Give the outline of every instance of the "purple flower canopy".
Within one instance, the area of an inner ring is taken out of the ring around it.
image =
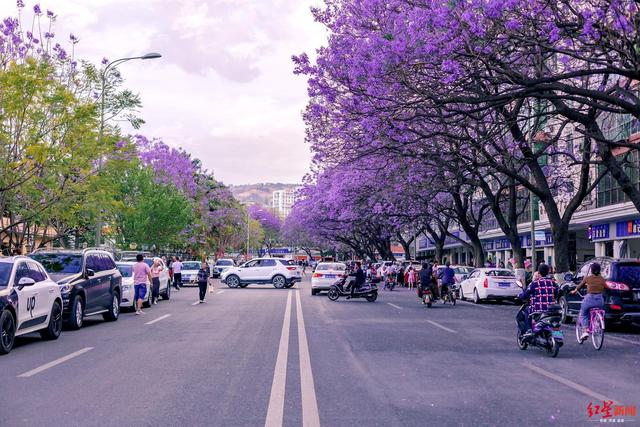
[[[248,207],[249,214],[253,219],[258,221],[266,230],[274,233],[278,233],[281,229],[282,225],[282,222],[278,216],[270,210],[260,205],[255,204]]]

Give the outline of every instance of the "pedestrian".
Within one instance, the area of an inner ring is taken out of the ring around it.
[[[174,288],[179,291],[181,288],[181,283],[182,285],[181,278],[181,270],[183,265],[182,264],[179,257],[174,257],[174,262],[172,263],[172,267],[174,282]]]
[[[144,258],[142,254],[138,254],[136,257],[137,262],[133,267],[134,291],[134,304],[136,304],[136,315],[145,314],[142,310],[143,301],[146,295],[148,281],[151,281],[151,270],[148,265],[144,262]]]
[[[499,268],[505,268],[505,264],[501,259],[499,262]]]
[[[161,272],[164,270],[161,258],[154,258],[152,267],[151,268],[152,295],[152,304],[157,305],[158,299],[159,299],[160,279],[159,277]]]
[[[416,286],[417,273],[415,269],[411,266],[408,271],[408,283],[410,288],[412,288]]]
[[[208,280],[209,276],[207,263],[203,261],[199,270],[197,274],[197,279],[199,290],[199,303],[206,303],[205,299],[207,288]]]

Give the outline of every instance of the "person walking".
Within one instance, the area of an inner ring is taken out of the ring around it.
[[[181,288],[181,283],[182,285],[181,278],[181,270],[183,265],[182,264],[179,257],[174,257],[174,262],[172,263],[172,267],[174,283],[174,288],[179,291]]]
[[[157,305],[159,297],[160,281],[160,277],[159,279],[160,274],[164,269],[161,259],[156,257],[153,261],[153,264],[151,268],[152,297],[152,304]]]
[[[148,281],[151,281],[151,270],[148,265],[144,262],[144,258],[142,254],[138,254],[136,257],[137,262],[133,267],[134,291],[134,304],[136,304],[136,315],[145,314],[142,310],[143,301],[146,295]]]
[[[197,274],[197,279],[199,290],[199,303],[206,303],[205,298],[208,284],[209,272],[208,268],[207,263],[203,261],[199,270]]]
[[[416,280],[417,276],[416,271],[412,266],[408,268],[407,277],[408,284],[410,289],[414,288],[416,285]]]

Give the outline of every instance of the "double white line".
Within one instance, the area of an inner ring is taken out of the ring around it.
[[[267,413],[265,427],[281,427],[283,422],[287,368],[290,331],[292,295],[289,290],[287,299],[282,330]],[[298,331],[299,357],[301,381],[301,395],[303,426],[308,427],[319,427],[320,425],[318,409],[309,351],[299,291],[296,294],[296,310]]]

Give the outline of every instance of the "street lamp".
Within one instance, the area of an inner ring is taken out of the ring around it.
[[[99,144],[102,144],[103,140],[104,127],[105,117],[104,119],[105,105],[106,79],[108,72],[115,68],[118,64],[132,60],[141,59],[139,60],[157,59],[162,57],[161,53],[151,52],[141,56],[120,58],[110,62],[106,66],[101,75],[101,99],[100,116],[99,139]],[[102,218],[99,210],[96,227],[96,246],[100,246],[101,240]],[[102,167],[102,158],[100,155],[98,167],[99,171]]]

